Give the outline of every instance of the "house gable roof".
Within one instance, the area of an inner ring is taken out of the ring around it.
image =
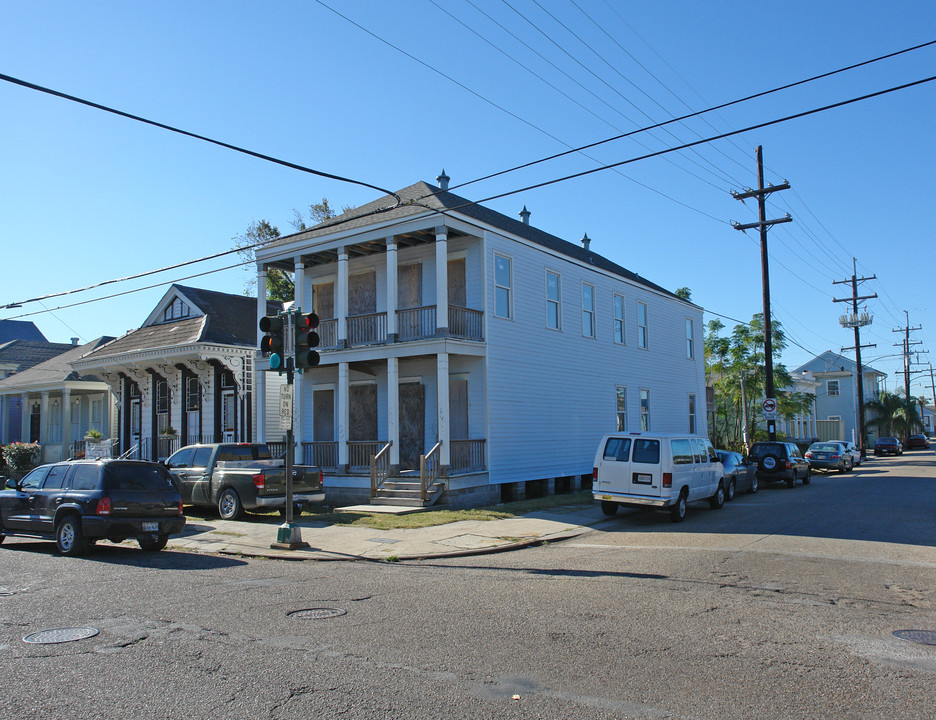
[[[843,372],[854,373],[857,365],[855,361],[842,355],[829,350],[815,357],[806,363],[800,366],[793,371],[795,373],[809,372],[816,373],[824,373]],[[872,373],[881,376],[885,374],[864,363],[862,363],[862,367],[863,373]]]
[[[81,346],[69,345],[67,350],[43,362],[8,377],[0,381],[0,391],[5,391],[61,384],[65,382],[100,382],[98,377],[91,375],[80,375],[71,368],[70,362],[75,361],[90,351],[112,340],[112,337],[102,337]]]
[[[0,365],[9,366],[15,366],[15,372],[22,372],[76,347],[70,343],[52,343],[44,341],[24,340],[13,340],[0,345]]]
[[[4,319],[0,321],[0,343],[5,343],[12,340],[27,340],[31,341],[48,342],[45,337],[33,322],[29,321],[21,321]]]
[[[419,182],[396,192],[403,203],[395,208],[396,200],[388,195],[338,216],[304,231],[285,236],[270,244],[258,254],[266,254],[270,249],[304,240],[311,240],[328,236],[333,233],[367,227],[376,223],[400,220],[434,211],[447,214],[457,213],[465,217],[485,224],[507,233],[524,239],[584,263],[617,275],[631,281],[678,299],[675,294],[637,274],[578,244],[564,240],[532,226],[425,182]]]

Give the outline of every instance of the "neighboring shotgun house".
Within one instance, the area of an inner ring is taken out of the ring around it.
[[[163,459],[183,445],[201,442],[249,441],[254,438],[255,414],[252,391],[254,358],[256,351],[256,298],[176,285],[171,286],[141,327],[93,351],[71,365],[79,372],[94,373],[106,381],[118,399],[119,418],[115,430],[119,452],[147,460]],[[273,314],[283,307],[277,302],[268,306]]]
[[[473,505],[579,488],[590,483],[594,455],[601,435],[619,429],[705,433],[705,388],[701,308],[593,252],[587,238],[575,245],[531,226],[526,208],[518,221],[446,191],[448,179],[442,174],[439,188],[422,182],[385,197],[308,230],[282,238],[257,251],[259,287],[265,289],[267,268],[286,270],[295,278],[295,306],[320,315],[320,365],[295,376],[297,460],[324,467],[329,502],[403,502],[404,496],[424,505],[441,495],[450,505]],[[284,378],[275,372],[258,372],[258,403],[275,404]],[[257,437],[281,440],[283,425],[261,422]],[[264,316],[267,303],[259,299],[256,316]],[[430,488],[409,484],[427,476]],[[258,370],[269,364],[258,354]]]

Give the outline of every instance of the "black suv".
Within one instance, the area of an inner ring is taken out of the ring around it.
[[[5,489],[0,492],[0,542],[7,536],[20,535],[56,540],[58,551],[67,556],[79,555],[98,540],[106,538],[116,543],[134,537],[144,551],[157,551],[165,548],[169,535],[181,533],[185,525],[180,494],[165,468],[155,463],[119,460],[71,461],[37,467],[19,481],[7,480]]]
[[[789,487],[793,487],[799,478],[803,484],[810,484],[810,467],[808,461],[803,456],[795,443],[775,441],[755,442],[751,447],[749,455],[750,460],[757,465],[757,477],[761,480],[785,480]]]

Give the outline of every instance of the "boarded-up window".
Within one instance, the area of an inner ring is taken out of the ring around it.
[[[350,385],[349,398],[349,440],[354,441],[378,441],[377,414],[377,386],[373,383]]]
[[[348,302],[349,312],[351,316],[368,314],[376,312],[377,305],[376,290],[376,273],[372,270],[351,275],[349,279],[349,295]]]
[[[398,266],[398,307],[402,309],[420,307],[422,304],[422,265],[418,263]]]
[[[454,440],[469,439],[468,420],[468,383],[466,379],[451,378],[449,384],[450,426],[449,425],[450,438]]]
[[[334,407],[334,390],[317,390],[313,392],[313,407],[314,441],[319,442],[332,442],[335,438]]]
[[[333,282],[316,284],[313,287],[313,311],[322,319],[330,319],[335,317],[334,305],[335,287]]]
[[[425,437],[425,388],[421,383],[415,382],[399,384],[400,457],[401,469],[419,469],[419,456],[424,453]]]
[[[448,301],[450,305],[461,307],[467,307],[466,294],[466,267],[465,258],[448,261]]]

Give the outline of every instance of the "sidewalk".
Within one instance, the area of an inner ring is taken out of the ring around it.
[[[261,521],[227,521],[216,519],[188,522],[183,535],[170,538],[168,547],[193,551],[296,560],[355,560],[390,561],[462,556],[515,549],[546,541],[555,541],[575,537],[587,531],[588,526],[605,519],[597,505],[592,506],[560,507],[509,519],[485,521],[463,521],[416,529],[379,530],[341,525],[332,525],[301,519],[294,524],[300,528],[302,541],[310,547],[296,550],[272,549],[270,545],[276,541],[278,525]]]

